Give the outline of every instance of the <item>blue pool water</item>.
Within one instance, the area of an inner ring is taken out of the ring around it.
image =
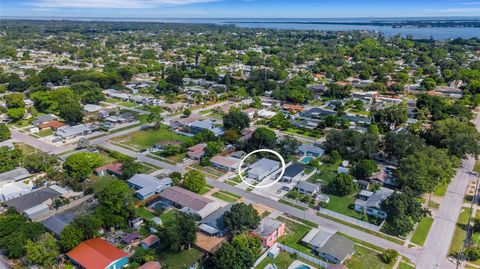
[[[306,157],[304,158],[299,162],[305,163],[303,164],[306,164],[310,163],[310,161],[314,158],[310,157]]]
[[[301,265],[295,268],[296,269],[310,269],[312,268],[306,265]]]

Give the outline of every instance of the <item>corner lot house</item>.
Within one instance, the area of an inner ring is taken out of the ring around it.
[[[266,217],[261,221],[259,226],[252,232],[253,235],[258,236],[261,240],[261,245],[268,248],[272,246],[277,240],[277,239],[285,234],[285,224],[277,220]]]
[[[355,202],[355,211],[372,216],[383,219],[387,217],[387,215],[381,207],[381,203],[389,197],[394,191],[387,188],[381,187],[380,189],[374,192],[363,190],[359,192],[358,198]]]
[[[82,242],[72,250],[66,254],[69,257],[73,264],[80,268],[91,269],[118,269],[123,267],[128,264],[128,254],[118,249],[101,238],[96,238],[88,240]]]
[[[311,247],[316,254],[332,263],[336,264],[340,264],[351,257],[354,252],[354,242],[346,238],[336,234],[336,231],[328,229],[323,227],[319,227],[318,229],[315,228],[309,231],[301,241]]]
[[[160,180],[152,176],[144,174],[137,174],[131,178],[127,182],[132,189],[136,190],[135,195],[139,199],[143,200],[147,199],[160,192],[164,189],[172,185],[172,180],[169,178],[165,178]]]
[[[70,126],[72,127],[63,128],[55,133],[55,135],[60,137],[64,140],[75,138],[75,137],[89,134],[93,132],[92,128],[84,124],[78,124],[80,125]]]
[[[227,171],[237,171],[238,168],[241,161],[240,159],[232,157],[227,157],[219,155],[218,155],[216,156],[215,156],[210,159],[211,165],[222,170]]]
[[[280,168],[280,162],[271,160],[266,158],[263,158],[248,167],[248,177],[255,180],[260,181],[264,179],[264,178],[272,173],[276,170]]]
[[[221,207],[219,203],[190,191],[177,186],[173,186],[165,189],[159,194],[162,200],[174,206],[182,209],[182,211],[192,214],[198,215],[202,219],[206,217]]]
[[[317,185],[316,184],[304,181],[301,181],[296,187],[299,192],[299,193],[303,194],[314,195],[320,191],[320,187]]]
[[[300,163],[294,163],[296,164],[292,164],[287,167],[286,166],[285,172],[282,178],[282,181],[290,183],[294,181],[296,181],[300,180],[300,178],[304,176],[304,165]]]

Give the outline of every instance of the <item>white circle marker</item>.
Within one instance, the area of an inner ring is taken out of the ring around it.
[[[283,177],[285,170],[286,166],[284,158],[277,152],[273,150],[269,149],[259,149],[249,153],[245,156],[242,159],[239,165],[238,172],[238,174],[241,180],[246,184],[251,187],[256,188],[265,188],[271,186],[277,182]],[[243,178],[241,168],[243,164],[244,161],[250,156],[259,152],[267,152],[271,153],[275,155],[280,159],[282,166],[280,175],[272,182],[268,184],[264,185],[254,185],[249,183]]]

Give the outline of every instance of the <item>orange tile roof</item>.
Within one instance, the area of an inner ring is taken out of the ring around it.
[[[53,129],[57,129],[64,126],[65,124],[62,122],[57,121],[53,120],[43,124],[39,124],[38,126],[40,129],[49,128],[49,127]]]
[[[115,261],[128,256],[128,254],[118,249],[109,243],[104,240],[100,238],[96,238],[88,240],[82,242],[76,247],[66,254],[72,259],[84,268],[89,269],[103,269]]]
[[[300,112],[304,111],[304,107],[299,105],[289,104],[285,104],[284,103],[283,108],[290,111],[298,111]]]

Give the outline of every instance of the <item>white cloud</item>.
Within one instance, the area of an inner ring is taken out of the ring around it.
[[[441,12],[450,13],[480,13],[480,8],[449,8],[451,9],[447,9],[441,10]]]
[[[166,5],[172,6],[193,4],[200,3],[214,2],[219,0],[66,0],[39,0],[32,3],[34,5],[38,7],[45,8],[149,8],[157,6]]]

